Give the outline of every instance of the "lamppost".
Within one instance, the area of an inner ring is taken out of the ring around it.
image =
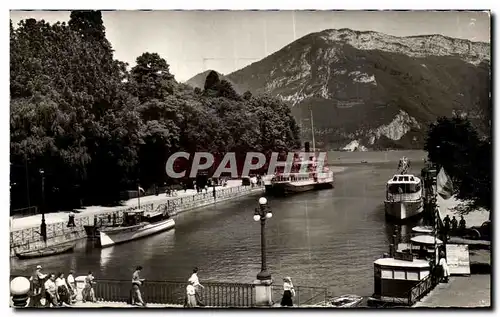
[[[40,233],[44,241],[45,243],[47,238],[46,233],[46,226],[44,213],[45,211],[45,187],[44,180],[45,182],[44,174],[44,170],[40,168],[39,172],[41,176],[42,194],[42,209],[41,207],[42,213],[42,217],[41,224]]]
[[[270,271],[269,273],[267,269],[266,256],[266,246],[265,231],[265,227],[266,219],[272,218],[272,212],[271,208],[267,204],[267,199],[264,197],[260,197],[258,203],[259,201],[259,207],[255,209],[254,216],[253,218],[256,222],[260,220],[261,224],[261,272],[257,276],[257,280],[271,280],[271,276]]]

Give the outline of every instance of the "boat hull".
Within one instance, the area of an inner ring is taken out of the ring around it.
[[[75,244],[69,244],[71,245],[56,246],[48,247],[40,250],[24,252],[22,253],[16,253],[16,256],[20,259],[28,259],[44,257],[52,256],[71,252],[74,250]]]
[[[291,182],[281,183],[275,183],[271,185],[265,185],[266,194],[278,196],[293,194],[315,190],[329,189],[334,188],[334,183],[332,179],[331,181],[315,182],[314,181],[308,182],[304,182],[301,184]]]
[[[422,215],[423,209],[423,199],[415,201],[396,201],[398,202],[390,201],[385,201],[385,214],[390,218],[398,220],[404,220],[417,217]]]
[[[175,227],[175,221],[172,219],[167,219],[162,221],[154,223],[148,223],[130,228],[125,227],[123,228],[107,230],[103,229],[99,230],[99,234],[100,242],[101,247],[108,247],[113,245],[130,241],[134,240],[155,234],[161,232],[166,231]]]

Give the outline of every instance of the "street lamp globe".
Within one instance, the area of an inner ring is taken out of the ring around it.
[[[272,216],[273,216],[271,212],[269,212],[266,214],[266,218],[269,218],[267,219],[272,218]]]
[[[267,204],[267,199],[265,197],[261,197],[260,199],[259,197],[259,203],[260,205],[264,205]]]
[[[258,215],[254,215],[253,217],[254,221],[259,221],[260,220],[260,216]]]

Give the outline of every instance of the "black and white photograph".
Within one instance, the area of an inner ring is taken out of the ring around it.
[[[492,308],[493,128],[492,11],[486,10],[220,10],[114,10],[10,10],[9,77],[9,157],[9,246],[9,306],[13,309],[163,308],[183,311],[221,309],[308,309],[353,309]]]

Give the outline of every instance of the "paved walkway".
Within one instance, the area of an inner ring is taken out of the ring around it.
[[[89,206],[84,209],[75,209],[81,212],[75,214],[75,218],[86,217],[105,212],[111,212],[115,210],[123,209],[125,207],[138,206],[138,198],[133,198],[124,202],[122,206],[111,207],[95,206]],[[196,195],[196,190],[192,189],[189,189],[185,191],[183,190],[177,190],[176,195],[168,197],[164,193],[159,195],[160,196],[152,195],[139,198],[141,204],[160,203],[164,203],[170,200],[183,197]],[[11,219],[11,231],[39,226],[41,222],[41,214],[33,216]],[[45,214],[46,224],[58,223],[67,221],[69,211],[61,211],[61,212]],[[216,191],[233,187],[241,186],[242,182],[241,180],[229,180],[226,187],[220,186],[216,187]],[[211,193],[210,189],[208,192]]]
[[[124,302],[98,302],[94,303],[88,302],[84,303],[82,302],[78,302],[74,304],[69,307],[76,308],[140,308],[182,308],[183,306],[184,305],[164,304],[149,304],[148,303],[146,307],[144,307],[128,304]]]
[[[491,275],[487,274],[481,275],[461,276],[451,277],[448,283],[441,283],[432,291],[413,307],[491,307],[491,301],[490,297],[491,293]]]

